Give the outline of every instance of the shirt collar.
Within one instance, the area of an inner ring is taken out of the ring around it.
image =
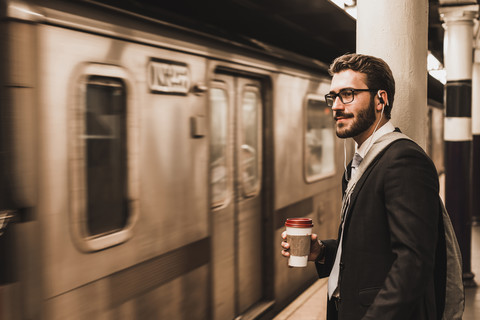
[[[388,121],[381,127],[377,130],[359,147],[357,143],[355,143],[355,147],[356,153],[358,153],[363,159],[367,153],[375,141],[376,141],[381,137],[386,134],[394,131],[396,129],[390,121]]]

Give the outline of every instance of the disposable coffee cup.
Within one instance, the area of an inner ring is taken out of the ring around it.
[[[286,228],[287,242],[289,243],[290,249],[289,248],[290,256],[287,264],[291,267],[306,267],[308,262],[308,256],[310,252],[311,238],[312,231],[313,225],[312,219],[308,218],[288,218],[285,223]]]

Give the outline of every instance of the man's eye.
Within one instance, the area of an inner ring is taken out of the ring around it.
[[[350,91],[344,91],[340,93],[342,95],[342,99],[343,97],[347,98],[351,97],[353,94],[353,92],[349,90]]]

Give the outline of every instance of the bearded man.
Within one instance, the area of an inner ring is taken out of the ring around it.
[[[436,254],[438,238],[442,236],[439,230],[440,209],[438,176],[433,162],[413,140],[401,139],[392,143],[362,167],[360,163],[384,137],[397,130],[390,121],[395,91],[395,82],[389,66],[379,58],[358,54],[348,54],[335,59],[329,70],[332,77],[331,90],[325,97],[327,104],[333,109],[337,136],[344,139],[353,138],[356,143],[356,150],[353,162],[349,164],[343,177],[343,197],[342,218],[337,239],[317,241],[317,235],[313,234],[309,260],[314,261],[320,278],[329,277],[327,320],[340,319],[345,320],[368,319],[374,320],[395,319],[403,320],[442,319],[443,305],[440,288],[446,274],[438,271],[440,262]],[[289,243],[282,241],[283,255],[288,258]]]

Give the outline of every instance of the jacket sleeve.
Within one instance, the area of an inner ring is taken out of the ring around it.
[[[384,175],[383,185],[385,207],[390,234],[390,246],[395,258],[383,285],[368,310],[363,319],[410,319],[415,312],[425,303],[425,299],[428,295],[427,290],[434,271],[435,251],[437,239],[439,212],[438,175],[432,162],[414,143],[408,142],[404,148],[393,148],[392,152],[388,152],[387,164],[383,171],[379,173]]]
[[[338,245],[338,240],[332,239],[327,240],[320,240],[325,246],[325,252],[324,257],[319,257],[315,263],[315,264],[319,278],[324,278],[329,276],[333,266],[336,256]],[[347,186],[347,180],[345,179],[345,175],[342,175],[342,193],[343,195]],[[350,175],[351,165],[351,160],[347,167],[348,176]],[[340,237],[340,228],[338,234]],[[322,260],[324,262],[319,262],[318,260]]]
[[[324,278],[329,276],[335,259],[337,248],[337,240],[336,240],[330,239],[332,240],[321,240],[322,242],[325,246],[325,252],[324,256],[323,263],[319,262],[319,260],[323,257],[319,257],[315,263],[315,264],[319,278]]]

